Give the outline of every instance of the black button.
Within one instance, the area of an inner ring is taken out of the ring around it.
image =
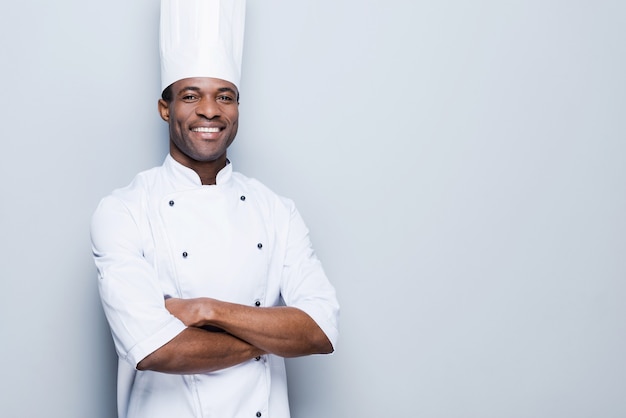
[[[246,198],[243,194],[240,198],[241,201],[245,201],[246,199]]]
[[[260,361],[261,357],[262,356],[257,356],[256,358],[255,356],[255,361]]]
[[[257,246],[260,250],[263,246],[262,243],[258,243]]]
[[[256,300],[254,304],[258,307],[261,306],[261,302],[258,300]]]
[[[261,417],[262,415],[262,414],[259,410],[256,414],[256,417]]]
[[[175,202],[172,200],[169,201],[169,206],[174,206]]]
[[[187,258],[188,254],[187,252],[183,252],[182,254],[183,258]]]

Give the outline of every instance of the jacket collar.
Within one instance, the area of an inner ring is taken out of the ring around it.
[[[195,171],[179,163],[169,154],[168,154],[165,159],[163,166],[170,176],[173,181],[180,186],[193,187],[202,186],[200,178]],[[216,185],[224,185],[228,183],[232,177],[233,168],[231,163],[228,159],[226,166],[218,172],[216,179]]]

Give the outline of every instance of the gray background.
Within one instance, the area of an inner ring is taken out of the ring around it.
[[[626,194],[626,47],[626,4],[622,1],[485,1],[253,0],[249,1],[242,87],[241,130],[230,154],[236,168],[295,200],[312,230],[312,239],[342,302],[342,334],[336,355],[288,361],[293,418],[396,417],[486,418],[491,417],[626,417],[626,303]],[[0,277],[2,281],[0,410],[5,417],[105,418],[114,416],[115,355],[98,300],[88,233],[90,215],[101,197],[129,182],[136,172],[161,163],[166,151],[166,125],[158,118],[158,0],[0,2],[2,184]]]

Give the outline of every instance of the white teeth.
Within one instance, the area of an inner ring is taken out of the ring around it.
[[[212,133],[216,133],[220,131],[220,128],[214,127],[199,127],[197,128],[193,128],[192,130],[193,132]]]

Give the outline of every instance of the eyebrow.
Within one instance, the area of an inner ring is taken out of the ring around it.
[[[230,92],[234,95],[238,97],[238,93],[233,89],[229,87],[223,87],[218,89],[219,93]]]
[[[194,86],[187,86],[189,87],[184,87],[180,90],[179,94],[181,94],[187,91],[201,92],[201,88]],[[235,95],[237,95],[237,93],[233,88],[227,87],[222,87],[217,89],[218,93],[230,92]]]

